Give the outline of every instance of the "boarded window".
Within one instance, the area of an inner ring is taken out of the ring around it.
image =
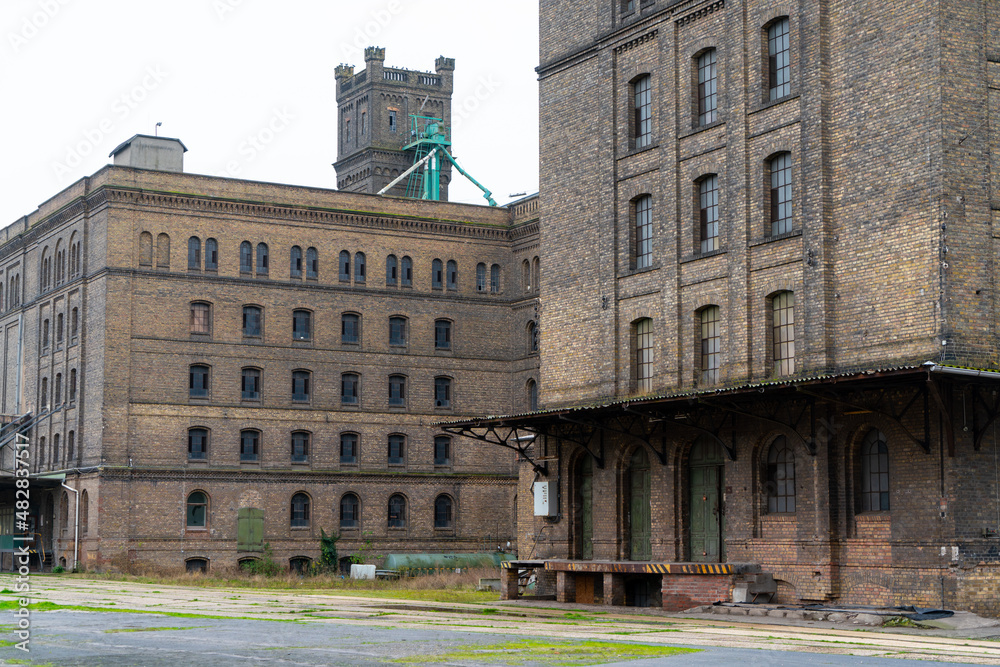
[[[263,510],[256,508],[240,508],[238,512],[238,551],[249,551],[258,552],[263,551],[264,543],[263,523],[264,519]]]

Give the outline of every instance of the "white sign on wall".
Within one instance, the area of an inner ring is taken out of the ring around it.
[[[535,482],[533,486],[534,498],[534,516],[557,516],[557,507],[556,486],[554,482],[545,481],[543,482]]]

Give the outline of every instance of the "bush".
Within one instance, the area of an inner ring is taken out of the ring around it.
[[[243,561],[241,564],[241,569],[248,574],[259,575],[267,577],[273,577],[284,572],[284,568],[273,559],[273,552],[269,543],[265,543],[261,558]]]
[[[64,567],[60,565],[56,565],[56,566],[52,568],[52,573],[57,574],[63,573],[67,570]]]
[[[321,527],[321,538],[320,543],[321,553],[318,566],[320,572],[336,572],[339,566],[339,560],[337,548],[337,541],[341,538],[339,534],[326,535],[324,530]]]

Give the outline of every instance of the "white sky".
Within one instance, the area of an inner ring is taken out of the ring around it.
[[[228,170],[238,178],[335,188],[336,133],[335,65],[345,63],[364,69],[363,47],[370,45],[386,47],[386,65],[431,71],[439,54],[456,59],[453,123],[454,154],[462,166],[493,192],[500,205],[510,200],[509,194],[538,190],[537,79],[537,0],[506,0],[504,4],[453,0],[113,0],[0,0],[0,79],[3,158],[0,162],[0,228],[9,224],[78,179],[91,174],[109,162],[109,151],[136,133],[152,134],[158,121],[160,135],[180,138],[189,149],[185,156],[185,172],[222,175]],[[456,173],[450,197],[454,201],[485,203],[479,191]],[[247,140],[257,136],[258,151]]]

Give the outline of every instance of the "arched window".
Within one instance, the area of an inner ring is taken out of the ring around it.
[[[790,23],[788,17],[783,17],[770,24],[767,28],[768,60],[768,77],[767,81],[768,99],[774,101],[790,94]]]
[[[343,373],[341,383],[341,404],[354,406],[359,404],[360,376],[355,373]]]
[[[201,270],[201,240],[197,237],[190,237],[188,243],[188,270]]]
[[[52,464],[57,465],[60,460],[60,446],[61,434],[56,433],[53,437],[52,453],[51,460]]]
[[[533,379],[529,379],[526,385],[526,390],[529,410],[534,411],[538,410],[538,389],[536,381]]]
[[[526,330],[527,336],[527,347],[529,354],[533,354],[539,352],[539,339],[537,327],[534,321],[530,321],[527,326]]]
[[[343,495],[340,501],[340,528],[356,528],[360,526],[360,503],[358,497],[352,493]]]
[[[357,464],[359,455],[359,436],[355,433],[342,433],[340,437],[340,463],[345,464]]]
[[[440,495],[435,499],[434,508],[434,528],[452,528],[454,523],[453,502],[449,496],[445,495]]]
[[[796,512],[795,503],[795,472],[794,455],[784,436],[779,436],[771,445],[767,455],[766,487],[769,513],[792,513]]]
[[[64,316],[62,313],[58,313],[56,319],[55,338],[56,346],[60,347],[63,341],[64,327]]]
[[[400,274],[401,286],[408,287],[412,286],[413,280],[413,269],[412,260],[409,256],[404,256],[401,261],[401,267]]]
[[[67,438],[67,460],[72,461],[75,455],[75,431],[69,431]]]
[[[532,261],[532,286],[534,291],[537,292],[540,290],[540,261],[539,257],[535,256]]]
[[[204,302],[193,302],[190,306],[190,333],[197,335],[211,335],[211,305]]]
[[[396,286],[398,283],[398,262],[396,256],[389,254],[386,260],[386,286]]]
[[[318,278],[318,253],[317,249],[313,247],[309,247],[306,252],[306,278],[314,280]]]
[[[485,292],[487,288],[486,275],[486,266],[483,262],[476,265],[476,288],[477,292]]]
[[[633,261],[635,269],[644,269],[652,266],[652,232],[653,228],[652,217],[652,197],[648,195],[643,195],[634,200],[633,208],[633,224],[634,228],[633,255]]]
[[[357,252],[355,255],[355,283],[362,283],[366,282],[366,259],[365,254],[361,252]]]
[[[437,466],[446,466],[451,464],[451,438],[448,436],[436,436],[434,440],[434,464]]]
[[[205,271],[218,271],[218,243],[216,239],[212,238],[207,238],[205,244]]]
[[[258,243],[257,248],[257,274],[265,276],[268,275],[269,269],[269,257],[268,246],[264,243]]]
[[[207,453],[209,433],[207,429],[200,427],[188,429],[188,460],[203,460],[207,459]]]
[[[258,338],[262,336],[262,309],[257,306],[248,305],[243,307],[242,320],[242,333],[244,337]]]
[[[458,288],[457,263],[453,260],[449,260],[447,263],[447,269],[446,273],[447,287],[450,290],[457,290]]]
[[[638,149],[651,145],[652,141],[652,120],[651,79],[649,75],[642,75],[632,81],[633,105],[634,119],[632,125],[632,143],[634,148]]]
[[[209,366],[200,364],[190,365],[189,378],[189,396],[192,398],[208,398],[210,385],[210,370]]]
[[[260,432],[256,430],[242,430],[240,436],[240,462],[255,462],[259,461],[260,455]]]
[[[311,375],[309,371],[303,370],[297,370],[292,372],[292,398],[293,402],[308,402],[311,396],[310,385]]]
[[[151,233],[147,232],[141,232],[139,240],[139,262],[140,266],[148,266],[152,265],[153,247],[153,241]]]
[[[652,320],[648,318],[643,318],[633,322],[634,360],[634,368],[633,372],[634,382],[634,387],[637,392],[648,392],[652,390],[653,376],[653,333]]]
[[[389,375],[388,398],[388,405],[397,407],[404,406],[406,398],[406,378],[402,375]]]
[[[68,390],[68,399],[71,406],[75,403],[77,394],[77,369],[71,369],[70,374],[70,378]]]
[[[297,246],[292,246],[290,250],[290,278],[302,278],[302,264],[303,260],[301,247]]]
[[[206,494],[200,491],[195,491],[188,496],[187,501],[186,525],[188,529],[207,528],[207,521],[208,499]]]
[[[162,233],[157,236],[157,268],[169,269],[170,263],[170,240],[168,234]]]
[[[41,345],[43,354],[47,352],[50,345],[50,319],[44,319],[42,325],[42,345]]]
[[[41,382],[40,391],[40,406],[43,408],[49,408],[48,385],[48,378],[43,378]]]
[[[699,226],[700,252],[705,253],[719,249],[719,200],[718,177],[714,174],[703,177],[697,183],[699,203]]]
[[[240,272],[246,274],[252,273],[253,269],[253,252],[252,245],[247,241],[241,242],[240,251]]]
[[[490,293],[500,293],[500,274],[501,272],[499,264],[492,264],[490,271]]]
[[[443,262],[439,259],[434,259],[432,262],[432,289],[442,289],[444,280],[443,271]]]
[[[769,202],[771,229],[771,235],[777,235],[792,232],[793,213],[792,206],[792,168],[791,153],[783,152],[777,154],[768,161],[769,181],[770,181]]]
[[[54,392],[54,405],[59,406],[62,402],[62,373],[57,373],[55,377]]]
[[[46,247],[42,252],[42,258],[40,264],[40,280],[41,290],[44,291],[49,290],[51,278],[50,271],[50,250]]]
[[[351,278],[350,262],[351,260],[349,251],[344,250],[339,253],[339,280],[343,282],[350,282]]]
[[[308,527],[310,522],[310,517],[309,513],[310,507],[310,501],[308,495],[300,492],[292,496],[291,503],[291,514],[290,527]]]
[[[360,343],[360,316],[353,313],[342,313],[342,326],[341,341],[343,344],[356,345]]]
[[[878,429],[873,429],[866,436],[861,447],[861,508],[863,512],[889,511],[890,507],[889,484],[889,461],[887,444],[885,436]]]
[[[245,401],[260,401],[260,389],[261,373],[259,369],[255,368],[243,368],[241,375],[241,399]]]
[[[697,92],[697,125],[707,125],[717,120],[717,84],[716,51],[714,48],[705,51],[698,57],[696,63],[698,87]]]
[[[291,461],[294,463],[303,463],[308,462],[311,434],[306,431],[296,431],[291,433]]]
[[[388,527],[393,528],[403,528],[406,524],[406,501],[403,495],[395,494],[389,498],[388,507]]]
[[[78,334],[78,325],[79,321],[78,308],[74,307],[71,312],[70,345],[75,344]]]
[[[772,348],[774,371],[779,376],[795,374],[795,339],[794,292],[785,291],[777,294],[771,299],[772,311],[772,334],[773,344]]]
[[[405,435],[399,434],[390,434],[388,437],[388,463],[391,465],[402,465],[405,461]]]
[[[294,341],[311,341],[311,312],[307,310],[293,310],[292,335]]]
[[[721,358],[720,310],[718,306],[709,306],[702,309],[699,314],[700,334],[700,379],[703,386],[715,384],[719,381],[719,373]]]
[[[80,531],[81,535],[87,535],[89,528],[89,498],[88,491],[84,490],[80,495]]]

